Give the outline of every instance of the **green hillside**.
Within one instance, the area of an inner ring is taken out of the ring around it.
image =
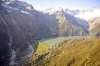
[[[49,47],[44,43],[43,42],[39,42],[37,49],[35,53],[36,54],[40,54],[48,50]]]
[[[58,44],[59,45],[56,45],[44,53],[43,53],[39,55],[33,55],[33,56],[29,61],[24,64],[24,66],[100,66],[100,39],[75,39],[71,40],[67,40],[63,42]]]

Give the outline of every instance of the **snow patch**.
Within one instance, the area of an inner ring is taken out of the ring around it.
[[[21,12],[27,14],[31,14],[29,12],[25,11],[21,11]]]
[[[46,13],[53,14],[58,11],[62,11],[63,9],[61,7],[58,7],[54,8],[49,8],[42,12]]]

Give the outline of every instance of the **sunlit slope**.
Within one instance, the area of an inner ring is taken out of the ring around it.
[[[48,50],[49,47],[44,43],[43,42],[39,42],[37,49],[35,53],[36,54],[40,54]]]
[[[75,40],[67,40],[61,43],[60,43],[52,48],[46,52],[40,55],[35,56],[34,54],[33,57],[34,58],[29,59],[31,60],[24,64],[26,65],[23,66],[100,66],[100,39],[77,39]]]

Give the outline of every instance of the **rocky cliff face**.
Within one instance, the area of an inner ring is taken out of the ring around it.
[[[83,35],[84,36],[89,35],[89,31],[88,30],[89,26],[88,22],[84,19],[78,18],[80,17],[75,17],[75,16],[78,12],[78,10],[74,10],[76,11],[72,10],[74,11],[68,10],[68,11],[63,9],[59,7],[60,8],[54,8],[56,9],[51,8],[47,9],[44,11],[42,11],[46,14],[53,15],[55,15],[55,19],[57,19],[58,27],[58,35],[61,36],[78,36]]]
[[[33,44],[32,45],[30,38],[32,38],[28,35],[26,34],[25,36],[25,33],[28,33],[24,30],[27,29],[25,27],[21,27],[21,23],[20,26],[18,22],[16,24],[16,21],[18,21],[17,18],[18,17],[13,15],[16,13],[9,13],[4,10],[0,10],[0,26],[1,24],[0,29],[0,36],[1,34],[0,39],[1,42],[0,43],[1,46],[0,51],[2,51],[2,53],[0,57],[2,58],[0,59],[2,63],[3,61],[4,65],[6,61],[7,62],[8,60],[9,64],[7,63],[6,62],[7,65],[11,64],[11,65],[15,64],[15,61],[17,64],[18,61],[22,61],[22,58],[27,58],[28,55],[32,53],[34,49],[32,48],[31,48]],[[16,14],[18,14],[17,11]],[[23,22],[22,20],[21,22]],[[15,18],[17,19],[14,19]]]
[[[92,20],[89,25],[90,25],[90,29],[89,29],[91,33],[92,36],[100,37],[100,18],[95,18],[97,19]]]
[[[81,36],[81,35],[85,36],[89,34],[89,32],[87,28],[88,28],[88,22],[87,25],[86,27],[78,22],[80,19],[81,23],[83,21],[85,24],[86,22],[86,21],[82,19],[76,18],[75,17],[68,14],[63,11],[58,12],[60,11],[56,12],[56,17],[58,21],[58,25],[59,33],[60,36]]]

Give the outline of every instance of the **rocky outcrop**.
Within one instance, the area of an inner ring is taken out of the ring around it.
[[[91,36],[100,37],[100,18],[95,18],[97,19],[92,20],[89,25],[90,25],[89,29],[91,33]]]

